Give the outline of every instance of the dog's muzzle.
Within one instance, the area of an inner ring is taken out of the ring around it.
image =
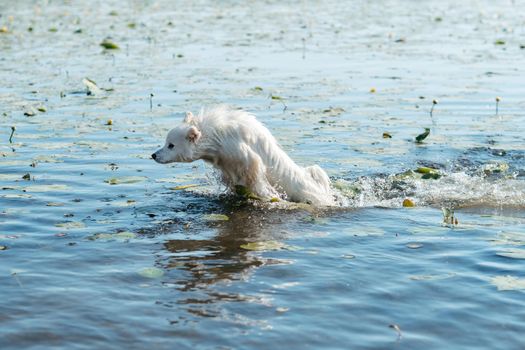
[[[156,160],[157,156],[156,153],[153,153],[151,156],[152,159]]]

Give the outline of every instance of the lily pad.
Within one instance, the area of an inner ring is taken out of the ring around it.
[[[141,182],[147,179],[143,176],[124,176],[126,177],[114,178],[107,179],[103,182],[105,182],[111,185],[126,184],[131,184]]]
[[[498,291],[521,290],[525,290],[525,279],[521,279],[510,275],[506,275],[504,276],[496,276],[491,279],[490,282],[497,287]]]
[[[24,193],[18,194],[14,193],[16,194],[6,194],[0,195],[0,197],[10,199],[25,199],[32,198],[32,195]]]
[[[170,190],[174,190],[175,191],[180,190],[184,190],[190,188],[198,187],[200,185],[196,184],[190,184],[186,185],[182,185],[170,188]]]
[[[253,251],[265,251],[278,250],[289,249],[289,246],[282,242],[274,241],[260,241],[258,242],[252,242],[244,244],[243,243],[240,247],[243,249]]]
[[[406,246],[407,248],[412,249],[418,249],[423,247],[423,244],[419,243],[408,243]]]
[[[136,237],[136,234],[132,232],[126,231],[122,231],[124,232],[112,233],[98,233],[88,237],[86,237],[90,240],[114,240],[112,239],[121,240],[127,240],[132,239]]]
[[[36,185],[26,186],[22,188],[27,192],[45,192],[66,191],[70,189],[70,187],[66,185],[55,184],[52,184],[48,185]]]
[[[164,271],[161,269],[154,267],[146,267],[148,268],[144,268],[138,271],[138,274],[142,276],[143,277],[154,279],[155,278],[159,278],[163,276],[164,275]]]
[[[81,222],[69,221],[64,222],[55,224],[55,228],[56,227],[67,229],[73,229],[84,228],[85,226],[85,224]]]
[[[402,205],[404,207],[415,207],[415,204],[413,200],[409,199],[404,199]]]
[[[230,218],[226,215],[222,214],[207,214],[203,216],[203,218],[204,220],[212,222],[223,221],[228,221],[229,219]]]
[[[107,39],[104,39],[100,44],[104,49],[109,50],[115,50],[119,49],[119,46],[113,42]]]

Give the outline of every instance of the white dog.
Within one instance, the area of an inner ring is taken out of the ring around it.
[[[197,117],[188,111],[183,122],[168,133],[164,147],[156,151],[152,156],[155,161],[162,164],[174,162],[191,162],[201,159],[211,164],[221,172],[223,182],[234,191],[238,186],[242,186],[258,197],[268,199],[277,197],[296,202],[303,202],[321,206],[335,205],[335,199],[327,174],[317,165],[304,168],[300,167],[283,151],[269,131],[253,115],[241,110],[235,110],[225,106],[220,106],[207,110],[202,110]]]

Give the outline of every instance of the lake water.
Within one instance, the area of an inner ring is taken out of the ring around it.
[[[0,349],[277,349],[522,349],[525,345],[525,94],[525,33],[521,1],[413,1],[347,2],[203,1],[179,3],[160,1],[2,1],[0,10]],[[271,130],[286,151],[301,165],[320,164],[349,202],[341,208],[321,209],[304,205],[245,203],[226,195],[211,169],[203,163],[160,165],[148,158],[163,142],[167,131],[181,120],[185,111],[224,102],[251,111]],[[421,144],[414,141],[427,127],[432,131]],[[106,39],[120,47],[114,51],[99,46]],[[434,168],[430,177],[413,171],[423,167]],[[89,96],[83,78],[97,82]],[[442,208],[454,211],[455,220],[444,216]],[[408,198],[416,207],[402,207]]]

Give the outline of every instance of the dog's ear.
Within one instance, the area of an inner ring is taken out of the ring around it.
[[[187,139],[192,143],[197,143],[201,136],[201,132],[194,126],[192,126],[188,131],[187,135]]]
[[[192,124],[191,123],[193,122],[194,118],[194,116],[192,112],[191,111],[187,111],[184,119],[184,123]]]

